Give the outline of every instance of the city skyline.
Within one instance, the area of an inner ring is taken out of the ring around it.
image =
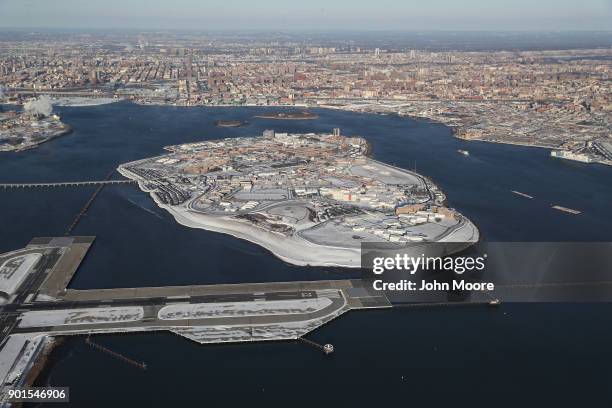
[[[375,3],[353,2],[342,0],[331,3],[317,0],[304,4],[288,5],[277,0],[265,0],[256,4],[243,0],[199,2],[192,0],[177,0],[172,2],[135,0],[110,0],[103,3],[85,3],[74,0],[58,0],[50,3],[37,0],[1,0],[0,5],[0,28],[32,28],[161,29],[220,30],[398,30],[406,31],[427,30],[458,30],[463,31],[482,30],[533,31],[588,31],[609,30],[609,22],[612,18],[612,0],[588,0],[580,2],[544,0],[536,3],[520,0],[511,3],[470,0],[459,3],[448,0],[436,0],[428,2],[410,2],[400,3],[389,0],[383,0]]]
[[[401,405],[490,407],[492,400],[508,406],[573,407],[610,400],[607,350],[612,339],[608,324],[612,303],[612,216],[612,0],[466,0],[292,1],[270,0],[0,0],[0,408],[57,402],[69,407],[195,406],[322,407],[333,405],[369,408]]]

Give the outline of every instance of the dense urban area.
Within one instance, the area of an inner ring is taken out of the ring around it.
[[[361,45],[356,41],[297,38],[280,35],[276,38],[174,34],[30,34],[0,41],[0,71],[5,101],[22,103],[33,97],[46,94],[65,102],[69,97],[96,98],[103,100],[128,99],[140,104],[291,106],[313,106],[419,117],[444,123],[452,128],[456,137],[467,139],[551,148],[553,156],[587,162],[612,163],[611,117],[612,113],[612,48],[563,50],[501,51],[437,51]]]

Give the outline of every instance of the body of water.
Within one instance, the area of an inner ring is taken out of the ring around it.
[[[495,310],[473,308],[351,313],[313,333],[315,339],[336,344],[337,352],[331,359],[301,344],[285,343],[215,346],[201,346],[169,333],[97,337],[100,343],[150,365],[144,372],[88,348],[80,337],[69,339],[52,353],[49,364],[36,383],[71,387],[72,400],[79,406],[127,406],[148,399],[147,406],[242,405],[296,406],[337,403],[348,406],[369,406],[386,402],[425,405],[454,405],[469,398],[477,406],[534,405],[563,405],[596,397],[611,401],[609,346],[612,336],[608,326],[610,305],[505,305]],[[488,241],[609,241],[611,236],[612,168],[551,159],[548,150],[455,140],[446,126],[403,118],[317,109],[318,120],[281,121],[252,118],[263,108],[193,108],[141,106],[121,103],[101,106],[57,108],[64,120],[75,128],[73,133],[23,153],[0,153],[0,182],[24,182],[102,179],[121,163],[161,154],[163,146],[224,137],[259,135],[267,128],[282,132],[329,132],[338,126],[344,134],[363,136],[373,144],[374,158],[417,171],[433,179],[448,195],[449,203],[471,219]],[[72,235],[97,235],[96,241],[70,286],[77,289],[339,278],[350,275],[341,269],[295,267],[282,262],[257,245],[221,234],[182,227],[135,186],[105,187]],[[22,247],[34,236],[62,236],[94,188],[0,191],[0,253]],[[241,128],[217,128],[214,121],[235,119],[250,122]],[[584,212],[577,216],[550,209],[554,203]],[[514,189],[534,196],[533,201],[510,193]],[[458,148],[471,151],[469,158],[457,153]]]

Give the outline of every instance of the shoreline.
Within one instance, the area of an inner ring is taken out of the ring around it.
[[[42,374],[47,367],[50,356],[54,349],[64,342],[64,338],[62,337],[46,336],[46,339],[42,340],[47,342],[39,354],[33,358],[32,365],[25,377],[24,384],[25,387],[31,387]]]
[[[543,149],[549,150],[551,152],[561,150],[563,150],[563,148],[556,146],[545,145],[529,144],[519,142],[515,142],[492,140],[478,138],[466,139],[456,136],[453,131],[453,138],[469,143],[470,142],[480,142],[504,145],[524,147]],[[600,161],[596,160],[586,163],[581,161],[564,158],[560,159],[565,160],[572,162],[582,163],[588,165],[596,164],[608,166],[612,166],[612,162]]]
[[[290,264],[300,266],[361,268],[361,254],[359,248],[346,248],[322,246],[313,243],[302,238],[297,239],[284,237],[254,226],[238,221],[196,213],[186,209],[181,211],[160,202],[155,195],[145,189],[139,177],[138,182],[140,190],[146,193],[153,199],[157,206],[171,214],[177,223],[186,227],[200,229],[230,235],[236,238],[245,240],[266,249],[278,258]],[[325,251],[329,252],[328,257],[335,261],[319,262],[320,254]],[[116,170],[125,177],[132,179],[131,173],[120,166]],[[297,254],[306,254],[315,256],[301,257]],[[311,251],[304,251],[304,245],[308,246]],[[339,250],[345,254],[338,255]]]
[[[319,115],[315,114],[307,113],[309,114],[301,113],[289,113],[285,114],[279,112],[279,113],[256,115],[255,114],[254,118],[262,119],[281,120],[312,120],[319,119]]]
[[[290,264],[300,266],[361,268],[361,243],[354,246],[338,246],[319,244],[311,241],[297,232],[291,236],[287,236],[264,229],[239,220],[234,219],[230,216],[218,215],[210,215],[192,210],[191,205],[199,197],[195,197],[184,203],[185,207],[175,207],[162,203],[151,190],[145,186],[146,180],[125,168],[126,163],[119,166],[117,170],[120,174],[129,179],[136,180],[141,191],[148,193],[158,207],[165,210],[172,215],[177,223],[190,228],[196,228],[230,235],[236,238],[245,240],[257,245],[272,253],[276,257]],[[365,157],[374,162],[412,175],[419,178],[426,186],[428,182],[426,177],[410,171],[392,166],[369,157],[373,147],[371,142],[366,141],[366,150]],[[468,228],[468,239],[461,239],[456,242],[471,242],[475,236],[479,237],[480,233],[477,227],[468,219],[464,217],[467,222],[459,229]],[[458,234],[457,230],[452,231],[435,242],[452,243],[451,237]],[[138,160],[130,164],[141,162]]]
[[[73,128],[70,124],[65,124],[65,129],[45,139],[29,145],[21,148],[6,150],[2,150],[5,152],[21,152],[34,149],[43,144],[53,140],[60,137],[67,135],[73,132]]]
[[[205,224],[200,223],[189,216],[163,205],[159,207],[168,211],[178,223],[186,227],[202,229],[225,234],[248,241],[265,249],[281,260],[290,264],[300,266],[327,267],[360,268],[361,264],[360,249],[346,248],[324,246],[315,244],[302,238],[298,239],[276,236],[272,233],[250,225],[236,221],[223,219],[221,223],[216,222],[216,217],[206,216],[202,214],[195,214],[188,212],[192,217],[205,218]],[[337,258],[337,261],[319,261],[321,252],[330,252],[325,258]],[[308,254],[309,257],[301,257],[297,254]],[[310,247],[305,251],[304,245]],[[345,254],[337,254],[340,250]]]
[[[330,246],[315,244],[298,235],[290,238],[277,236],[263,229],[239,222],[205,215],[197,213],[178,211],[168,206],[156,202],[159,207],[168,211],[179,224],[188,227],[226,234],[255,244],[269,251],[273,255],[283,261],[296,266],[327,267],[354,269],[359,269],[363,267],[361,263],[361,246],[355,248]],[[435,243],[455,244],[457,242],[443,239]],[[467,226],[477,230],[474,224],[468,220]],[[335,261],[318,261],[322,258],[333,259]],[[422,242],[414,245],[416,249],[421,248]],[[196,221],[195,217],[203,219]],[[449,236],[456,232],[452,231]]]
[[[545,145],[529,144],[522,142],[518,142],[504,141],[484,139],[480,138],[475,138],[467,139],[457,136],[454,131],[452,137],[458,140],[464,141],[468,143],[474,141],[479,142],[483,142],[496,144],[516,146],[537,148],[540,149],[550,149],[548,150],[560,149],[560,147],[556,146]],[[439,122],[437,122],[443,124],[445,123]]]
[[[438,120],[423,116],[405,115],[395,112],[386,112],[364,111],[353,109],[349,106],[337,105],[317,105],[307,104],[285,105],[267,105],[245,104],[215,104],[193,105],[167,104],[154,102],[140,103],[142,102],[124,100],[134,104],[152,106],[170,106],[190,108],[204,107],[205,108],[239,108],[243,107],[254,108],[266,108],[275,107],[281,109],[290,109],[298,107],[304,108],[337,110],[347,112],[385,116],[393,115],[402,118],[408,118],[412,120],[422,121],[433,124],[439,124],[448,128],[451,132],[453,138],[467,142],[476,141],[504,145],[554,150],[560,148],[557,146],[529,144],[519,142],[501,141],[477,138],[471,139],[464,139],[455,134],[461,127],[454,126]],[[262,115],[257,115],[253,118],[280,120],[306,120],[319,119],[318,115],[312,118],[293,118],[283,117],[279,118]],[[612,165],[604,162],[594,162],[590,164]]]

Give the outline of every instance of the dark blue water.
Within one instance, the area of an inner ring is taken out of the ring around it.
[[[0,154],[0,182],[102,179],[121,163],[160,154],[164,145],[233,136],[258,135],[266,128],[296,132],[327,132],[339,126],[345,134],[364,136],[373,143],[375,158],[407,168],[414,168],[435,180],[448,194],[450,205],[457,208],[477,224],[485,238],[492,241],[606,241],[611,238],[612,220],[608,212],[612,196],[612,167],[575,163],[549,158],[548,150],[455,140],[445,126],[396,117],[323,110],[317,111],[321,119],[310,121],[279,121],[252,118],[261,109],[145,107],[121,103],[106,106],[79,108],[60,108],[60,114],[76,129],[73,133],[27,152]],[[72,284],[74,288],[96,288],[193,284],[337,277],[346,273],[327,269],[293,267],[271,256],[259,246],[224,235],[180,226],[134,185],[105,188],[73,234],[98,236],[94,247]],[[0,191],[0,252],[24,246],[33,236],[61,236],[94,189],[65,188],[33,191]],[[217,128],[213,123],[220,119],[248,120],[250,125],[240,128]],[[584,211],[579,217],[550,209],[552,203]],[[512,194],[509,190],[518,190],[537,197],[532,201]],[[467,158],[457,153],[458,148],[467,149],[472,153]]]
[[[89,348],[82,338],[73,338],[53,351],[50,364],[35,385],[70,385],[72,401],[79,407],[246,407],[383,407],[388,406],[457,407],[607,407],[612,405],[610,346],[612,335],[609,325],[610,306],[588,305],[513,304],[496,309],[474,308],[353,312],[316,331],[309,337],[320,342],[332,342],[337,350],[331,358],[301,343],[281,343],[201,346],[171,334],[96,336],[97,342],[148,364],[148,369],[143,371]]]
[[[510,305],[494,311],[478,309],[376,313],[352,313],[316,332],[314,338],[335,343],[339,352],[329,360],[300,345],[290,343],[243,346],[200,347],[174,335],[106,336],[99,341],[150,365],[144,373],[86,348],[80,339],[70,339],[52,354],[52,364],[38,382],[72,386],[72,398],[81,406],[121,406],[126,399],[141,401],[150,399],[148,406],[165,406],[172,401],[211,402],[215,406],[271,405],[280,406],[336,402],[359,407],[390,401],[420,404],[449,405],[470,398],[473,405],[486,406],[517,402],[565,405],[578,397],[611,396],[605,385],[610,380],[608,344],[612,338],[608,325],[610,306]],[[406,168],[414,168],[433,179],[447,192],[450,204],[472,219],[490,241],[609,241],[611,237],[612,168],[551,159],[547,150],[455,140],[445,126],[397,117],[319,110],[320,120],[287,122],[252,118],[262,109],[142,107],[124,103],[95,107],[58,109],[75,131],[29,152],[0,154],[0,182],[101,179],[121,163],[162,153],[162,146],[223,137],[256,135],[269,128],[279,131],[318,132],[340,127],[344,134],[364,136],[373,143],[375,158]],[[71,284],[74,289],[332,278],[347,276],[343,270],[295,267],[284,263],[256,245],[220,234],[182,227],[134,186],[106,187],[72,234],[98,236],[95,244]],[[94,189],[66,189],[0,192],[0,252],[22,247],[34,236],[61,236]],[[221,119],[248,120],[250,125],[240,128],[216,128],[214,122]],[[584,211],[577,217],[549,209],[552,203]],[[531,201],[512,194],[512,189],[537,197]],[[466,158],[455,151],[468,148],[472,156]]]

